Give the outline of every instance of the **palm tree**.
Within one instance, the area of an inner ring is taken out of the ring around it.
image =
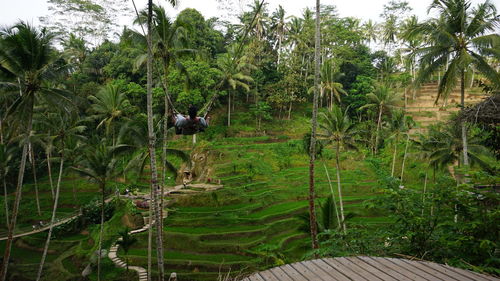
[[[227,125],[230,126],[231,122],[231,93],[237,89],[240,88],[247,92],[250,90],[249,84],[253,82],[253,78],[248,75],[248,70],[254,68],[254,66],[250,64],[243,62],[242,58],[237,58],[235,52],[234,48],[228,52],[220,56],[217,62],[217,66],[220,72],[221,79],[217,87],[223,90],[227,90],[228,98],[228,120]]]
[[[156,237],[157,253],[157,258],[159,274],[159,280],[164,281],[163,239],[163,232],[160,212],[164,212],[159,207],[158,200],[159,196],[156,160],[155,141],[156,143],[153,125],[152,95],[153,77],[153,53],[152,30],[153,8],[152,0],[148,0],[147,25],[147,103],[148,137],[149,142],[148,145],[151,173],[151,185],[152,203],[154,206],[154,212],[157,235]],[[172,6],[176,6],[177,2],[176,0],[167,0]],[[150,267],[148,265],[148,275],[151,275]]]
[[[367,40],[368,42],[369,47],[371,47],[371,43],[374,42],[376,43],[378,38],[378,25],[375,23],[370,19],[365,23],[363,25],[363,34],[365,38],[366,42]]]
[[[39,103],[40,98],[52,97],[44,100],[55,107],[61,107],[61,102],[68,101],[68,97],[64,91],[48,87],[43,82],[48,78],[62,73],[55,66],[57,58],[51,44],[53,36],[44,29],[38,30],[26,23],[22,22],[0,31],[0,71],[6,79],[0,85],[7,90],[16,94],[21,93],[11,106],[8,113],[23,112],[20,121],[24,124],[25,136],[29,136],[32,129],[33,108],[35,104]],[[7,267],[10,257],[14,229],[16,224],[20,202],[28,149],[28,141],[24,141],[14,203],[8,233],[8,237],[0,271],[0,280],[5,280],[7,275]]]
[[[89,145],[84,153],[83,160],[75,167],[73,169],[97,183],[101,192],[101,221],[97,255],[97,272],[98,280],[100,280],[101,265],[102,245],[104,225],[105,215],[104,211],[105,209],[106,186],[108,182],[119,174],[117,153],[124,149],[125,145],[107,146],[103,140],[95,145]]]
[[[389,54],[392,54],[393,47],[396,42],[397,42],[398,34],[398,28],[397,19],[395,15],[390,15],[383,24],[382,29],[382,39],[384,43],[384,46],[388,46]]]
[[[348,108],[344,111],[338,106],[335,104],[331,111],[321,114],[322,120],[320,124],[321,133],[318,135],[325,140],[327,144],[333,144],[336,152],[336,166],[337,182],[340,206],[341,221],[344,232],[346,231],[345,218],[341,188],[340,161],[340,152],[341,148],[346,149],[355,149],[356,135],[357,133],[354,127],[354,123],[350,119],[348,115]]]
[[[43,268],[50,243],[51,237],[53,231],[53,227],[56,221],[56,214],[58,206],[58,202],[60,191],[60,187],[64,165],[65,155],[65,140],[70,137],[83,139],[83,136],[79,135],[87,128],[84,126],[79,124],[76,113],[70,114],[65,114],[62,111],[61,115],[58,115],[58,125],[55,130],[54,142],[59,141],[59,163],[60,161],[58,178],[57,180],[55,194],[51,219],[49,230],[43,252],[37,275],[36,281],[40,280]]]
[[[375,134],[374,153],[377,153],[378,149],[379,141],[379,133],[381,128],[382,120],[382,116],[384,112],[388,111],[393,108],[399,103],[400,99],[399,94],[397,94],[393,91],[387,86],[383,85],[379,85],[373,93],[366,94],[369,101],[370,102],[359,109],[374,108],[378,113],[377,125]]]
[[[281,61],[282,45],[287,29],[286,28],[285,15],[285,11],[281,5],[279,5],[276,11],[272,13],[272,27],[271,27],[274,32],[274,35],[276,39],[278,57],[277,64],[278,69]]]
[[[423,42],[423,35],[415,31],[420,24],[417,17],[414,15],[404,21],[401,27],[402,31],[400,35],[404,47],[402,48],[400,53],[404,58],[406,70],[410,72],[412,85],[415,83],[416,73],[416,51],[422,47]],[[412,98],[415,99],[416,91],[414,86],[412,90],[413,93]],[[406,95],[405,100],[406,102]]]
[[[345,95],[349,94],[343,89],[343,85],[339,81],[343,75],[343,74],[334,70],[333,64],[331,60],[326,60],[323,64],[321,68],[322,87],[322,91],[330,91],[330,102],[329,107],[331,111],[334,103],[334,97],[340,104],[340,96],[341,94]]]
[[[392,132],[392,136],[389,138],[393,139],[394,147],[393,151],[393,155],[391,169],[391,176],[394,177],[396,159],[397,149],[397,147],[399,143],[399,139],[401,134],[404,130],[404,121],[405,115],[403,110],[396,110],[392,112],[390,125],[390,129]]]
[[[248,14],[248,17],[243,17],[242,22],[248,25],[250,20],[254,17],[253,25],[253,29],[252,31],[258,41],[262,40],[267,30],[269,21],[269,17],[267,11],[267,5],[269,4],[263,1],[259,3],[259,0],[254,0],[253,5],[248,5],[251,10]]]
[[[95,114],[91,117],[99,121],[97,129],[104,127],[107,137],[111,136],[113,145],[116,145],[116,134],[115,123],[123,119],[126,119],[125,112],[130,105],[129,101],[126,97],[126,93],[120,85],[108,84],[101,89],[96,95],[89,96],[89,98],[92,102],[91,109]]]
[[[82,64],[87,56],[89,51],[83,38],[78,38],[75,34],[71,33],[67,39],[62,41],[62,45],[64,48],[64,55],[69,64],[76,66],[76,69],[80,69]]]
[[[317,125],[318,103],[318,98],[320,90],[320,14],[320,0],[316,0],[316,9],[315,32],[315,56],[314,60],[315,64],[315,69],[314,82],[315,88],[313,100],[313,109],[311,123],[312,126],[309,150],[310,157],[309,166],[309,207],[310,229],[312,246],[313,250],[318,248],[317,233],[317,223],[315,205],[315,186],[314,171],[316,152],[316,133]]]
[[[463,155],[463,144],[460,125],[456,123],[453,123],[442,128],[433,128],[428,132],[431,137],[429,146],[432,150],[429,156],[431,166],[435,166],[439,168],[446,168],[450,165],[455,165],[457,162],[459,167],[461,166]],[[469,140],[468,144],[469,148],[467,151],[468,155],[467,156],[470,160],[470,165],[478,165],[488,170],[490,169],[489,165],[482,158],[490,153],[488,151],[481,143],[480,137],[472,136]]]
[[[439,13],[441,18],[429,20],[417,30],[424,34],[428,34],[426,39],[429,44],[418,50],[417,54],[421,56],[420,62],[421,66],[416,83],[421,84],[442,67],[447,64],[446,70],[439,84],[436,102],[442,97],[446,100],[448,95],[455,87],[458,79],[460,80],[461,102],[462,109],[465,105],[465,71],[472,65],[496,86],[500,86],[500,75],[487,62],[487,57],[498,57],[498,43],[500,36],[495,30],[500,21],[496,11],[495,5],[488,0],[471,10],[471,2],[464,0],[434,0],[428,10],[436,9]],[[469,165],[466,124],[462,121],[463,165]]]

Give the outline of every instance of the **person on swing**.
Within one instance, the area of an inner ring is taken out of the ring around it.
[[[175,128],[176,130],[176,134],[181,135],[179,134],[186,135],[191,135],[195,134],[199,132],[203,132],[208,126],[207,120],[203,117],[197,117],[197,109],[194,105],[190,105],[188,111],[188,116],[184,116],[179,113],[174,117]]]

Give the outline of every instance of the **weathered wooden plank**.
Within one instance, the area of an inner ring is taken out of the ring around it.
[[[362,275],[363,277],[368,279],[369,280],[383,280],[383,279],[377,276],[377,271],[374,271],[371,267],[365,266],[367,267],[361,267],[347,258],[341,257],[342,258],[337,258],[335,259],[346,266]]]
[[[488,281],[500,281],[500,279],[493,277],[469,271],[435,263],[422,261],[413,261],[402,259],[359,256],[361,257],[349,257],[318,259],[290,264],[256,273],[240,280],[243,281],[331,281],[335,280],[342,281],[348,281],[352,280],[357,281],[387,280],[398,281],[432,281],[436,280],[451,281],[463,281],[467,280]]]
[[[334,268],[322,260],[321,259],[317,259],[311,261],[314,265],[320,268],[326,272],[327,272],[327,274],[336,280],[352,280],[354,279],[350,278]]]
[[[358,270],[358,272],[357,272],[342,264],[340,262],[333,258],[329,258],[325,259],[321,259],[323,261],[340,272],[352,279],[357,281],[370,280],[363,277],[365,276],[360,275]]]
[[[432,280],[430,281],[437,280],[443,280],[435,277],[429,274],[425,271],[420,270],[420,269],[415,267],[410,264],[404,263],[402,260],[393,258],[385,258],[386,260],[391,262],[395,264],[398,267],[403,268],[427,280]]]
[[[273,268],[273,272],[280,280],[285,281],[294,281],[294,279],[287,274],[282,268],[283,267],[275,267],[277,268]]]
[[[249,281],[267,281],[258,274],[260,273],[255,273],[257,274],[254,274],[248,277],[249,279]]]
[[[378,257],[366,257],[369,259],[378,261],[379,263],[388,268],[410,279],[410,280],[423,281],[428,280],[423,277],[407,269],[397,265],[390,261],[386,258]]]
[[[302,264],[312,271],[322,279],[327,280],[350,281],[343,276],[342,275],[335,272],[331,272],[331,274],[324,268],[321,267],[316,265],[313,261],[303,261]]]
[[[374,267],[384,272],[394,278],[398,280],[417,280],[421,281],[426,279],[420,278],[422,277],[418,278],[418,276],[414,274],[411,274],[411,277],[406,274],[403,274],[403,273],[393,269],[392,263],[386,262],[381,258],[374,258],[368,257],[362,256],[364,257],[357,257],[360,259]]]
[[[485,281],[500,281],[500,279],[492,277],[491,277],[467,270],[458,268],[456,268],[446,265],[439,265],[441,266],[449,269],[462,275],[470,280]]]
[[[426,272],[435,278],[438,278],[442,280],[454,280],[454,279],[447,275],[435,270],[433,270],[425,265],[418,262],[401,259],[402,262],[412,265],[414,267],[421,269],[421,270]]]
[[[463,269],[457,268],[452,267],[447,265],[441,265],[443,266],[460,273],[461,274],[471,278],[471,280],[486,281],[500,281],[500,279],[495,277],[482,274]]]
[[[380,269],[374,266],[373,266],[357,257],[348,257],[350,258],[346,258],[360,267],[364,268],[369,271],[375,274],[375,275],[383,280],[392,281],[398,281],[397,279],[391,276]]]
[[[448,267],[442,266],[442,265],[429,262],[418,262],[425,265],[435,270],[439,271],[444,274],[451,277],[452,278],[461,281],[465,281],[470,280],[470,278],[459,273],[458,273],[450,268]],[[477,278],[474,280],[478,280],[478,278]]]
[[[280,281],[280,279],[276,277],[273,273],[274,269],[270,269],[270,270],[263,271],[258,273],[264,280],[269,281]]]
[[[327,281],[329,280],[325,280],[319,276],[302,264],[302,262],[298,262],[291,265],[293,267],[298,271],[305,277],[306,277],[306,280],[320,280]]]
[[[289,264],[288,264],[281,267],[287,274],[289,276],[295,280],[296,281],[300,281],[307,280],[303,275]]]

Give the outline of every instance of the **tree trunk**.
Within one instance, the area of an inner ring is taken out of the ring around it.
[[[4,144],[3,128],[3,120],[1,116],[0,117],[0,144]]]
[[[228,115],[227,126],[230,127],[231,113],[231,96],[229,92],[228,95]]]
[[[281,50],[282,36],[279,36],[278,39],[278,54],[277,67],[279,70],[280,62],[281,54]]]
[[[397,136],[395,141],[394,148],[392,163],[391,176],[392,177],[394,177],[395,167],[396,158],[397,150],[397,140],[398,142]]]
[[[163,131],[162,148],[162,182],[161,187],[160,208],[162,211],[160,215],[161,225],[162,230],[163,228],[163,210],[164,202],[163,198],[165,183],[166,185],[167,171],[166,165],[167,161],[167,149],[168,127],[168,116],[169,106],[167,94],[167,89],[165,86],[164,107],[164,112],[165,110],[164,117]],[[166,76],[169,70],[165,69],[165,74]]]
[[[424,207],[425,200],[426,190],[427,184],[428,172],[426,167],[426,169],[424,181],[424,186],[422,198],[422,217],[424,214],[425,205]]]
[[[341,222],[337,208],[336,200],[335,197],[332,184],[331,181],[328,170],[325,163],[323,161],[323,164],[327,177],[331,193],[332,198],[334,205],[337,220],[337,224],[340,229],[341,226]]]
[[[320,77],[320,64],[319,59],[320,53],[320,0],[316,0],[315,43],[315,63],[314,90],[312,120],[312,128],[309,155],[310,153],[309,172],[309,204],[310,224],[311,240],[313,249],[318,249],[317,232],[317,227],[315,207],[315,189],[314,168],[316,152],[316,133],[317,121],[318,101]]]
[[[462,132],[463,152],[463,162],[464,166],[469,166],[468,153],[467,134],[467,130],[466,126],[465,121],[462,121],[461,128],[462,126]],[[465,73],[463,69],[462,68],[461,75],[461,105],[462,109],[460,110],[464,110],[465,106]]]
[[[51,154],[51,147],[52,145],[50,143],[50,147],[47,147],[46,152],[47,165],[49,181],[50,186],[51,190],[52,197],[54,200],[54,189],[52,175],[51,160],[50,162]],[[49,134],[50,136],[50,131]]]
[[[103,236],[104,225],[105,211],[105,187],[106,183],[107,182],[103,181],[100,186],[102,194],[101,199],[101,220],[99,236],[98,248],[97,257],[97,280],[100,281],[101,259],[102,244]]]
[[[47,237],[42,256],[37,275],[36,281],[40,280],[43,269],[43,268],[48,250],[53,229],[54,225],[56,221],[56,214],[58,206],[59,195],[60,191],[60,185],[62,177],[64,162],[64,157],[63,153],[64,149],[64,141],[63,139],[62,144],[63,150],[62,148],[60,158],[60,163],[58,179],[56,187],[56,191],[53,206],[53,208],[51,220]]]
[[[151,180],[151,187],[155,196],[152,201],[155,215],[155,221],[157,233],[156,241],[157,251],[157,258],[159,273],[159,281],[164,281],[163,239],[160,218],[160,213],[158,201],[158,191],[157,170],[156,163],[155,140],[153,122],[152,99],[152,32],[152,0],[148,0],[147,34],[147,43],[148,47],[147,62],[147,105],[148,127],[149,144],[148,145],[150,156]]]
[[[9,225],[9,214],[8,197],[7,188],[5,176],[2,179],[3,183],[4,195],[5,215],[6,219],[6,226],[8,229]]]
[[[374,149],[376,155],[378,151],[379,134],[379,131],[381,126],[382,110],[382,106],[379,107],[379,112],[377,124],[375,140],[375,144]]]
[[[291,120],[292,104],[292,103],[291,101],[289,105],[288,116],[288,120]]]
[[[10,257],[13,239],[13,234],[16,224],[19,207],[22,193],[22,189],[27,157],[28,147],[28,141],[26,141],[23,147],[20,166],[17,184],[16,189],[16,193],[12,213],[12,217],[9,225],[7,238],[5,246],[4,256],[2,262],[0,270],[0,280],[6,280],[7,272],[8,268],[8,264]],[[32,112],[28,112],[28,116],[27,137],[30,133],[32,128]],[[31,111],[34,105],[31,104]]]
[[[33,149],[31,142],[30,141],[28,145],[29,147],[29,151],[31,163],[33,175],[35,191],[35,195],[36,203],[37,208],[38,216],[41,216],[40,200],[39,199],[38,185],[36,173],[35,160]]]
[[[152,205],[152,201],[154,194],[153,195],[153,190],[151,187],[150,192],[149,213],[149,219],[148,224],[149,222],[148,235],[148,281],[151,281],[152,271],[152,254],[153,232],[153,228],[152,221],[153,223],[152,216],[153,210]]]
[[[340,148],[340,144],[337,140],[336,147],[336,168],[337,180],[339,199],[340,209],[342,224],[342,228],[344,232],[345,235],[346,233],[346,226],[344,212],[342,194],[341,189],[340,170],[340,162],[339,158]]]
[[[236,111],[235,110],[236,98],[236,93],[233,93],[233,97],[232,108],[232,112]]]
[[[474,83],[474,75],[475,73],[473,69],[471,67],[471,72],[472,72],[471,76],[471,80],[470,87],[468,88],[472,88]]]
[[[408,149],[410,136],[408,132],[407,134],[407,139],[406,141],[404,154],[402,163],[401,174],[401,183],[403,183],[403,179],[405,166],[405,162],[407,155],[407,151]]]

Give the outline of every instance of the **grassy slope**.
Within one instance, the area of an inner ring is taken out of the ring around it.
[[[310,247],[308,234],[299,229],[303,223],[297,216],[307,211],[308,159],[301,150],[301,137],[308,130],[307,109],[298,111],[291,120],[275,120],[264,128],[268,135],[254,132],[251,120],[240,122],[244,117],[234,115],[235,124],[229,133],[247,136],[214,139],[207,144],[216,154],[214,165],[216,176],[224,184],[224,188],[214,192],[179,198],[165,222],[167,271],[176,271],[182,280],[215,280],[219,271],[237,274],[272,266],[278,260],[274,256],[289,262],[300,260]],[[377,178],[360,153],[349,152],[342,155],[342,185],[346,211],[357,214],[353,221],[373,226],[388,222],[386,218],[363,207],[363,201],[377,195]],[[50,247],[56,251],[48,257],[52,277],[64,269],[68,273],[57,280],[65,280],[68,276],[80,274],[86,262],[75,260],[74,254],[84,256],[95,247],[94,240],[98,225],[90,229],[90,235],[78,234],[54,239]],[[98,194],[95,186],[83,179],[69,178],[63,184],[61,208],[59,216],[69,215]],[[19,273],[28,268],[23,277],[32,277],[33,265],[39,261],[40,251],[21,249],[14,246],[13,257],[17,262],[13,269]],[[31,222],[41,219],[35,214],[33,187],[27,184],[21,207],[20,229],[31,229]],[[147,233],[137,234],[139,241],[130,251],[130,260],[133,265],[147,266]],[[322,163],[318,162],[316,172],[318,203],[331,194]],[[49,215],[50,208],[50,193],[46,179],[42,179],[41,190],[43,218]],[[420,180],[421,163],[409,160],[407,175],[412,187]],[[121,280],[123,272],[112,265],[110,260],[106,259],[103,268],[107,280]],[[111,242],[121,225],[118,218],[107,224],[107,245]],[[326,150],[325,159],[331,178],[335,181],[335,172],[332,151]],[[41,234],[21,239],[27,244],[41,247],[45,235]],[[190,138],[183,137],[171,143],[173,147],[190,149]],[[391,154],[389,150],[383,154],[385,163],[389,163]],[[78,191],[77,201],[73,200],[72,189],[75,185]],[[139,182],[133,186],[147,188],[147,184]],[[207,134],[199,136],[199,143],[207,139]],[[338,196],[335,182],[333,182],[334,194]]]

